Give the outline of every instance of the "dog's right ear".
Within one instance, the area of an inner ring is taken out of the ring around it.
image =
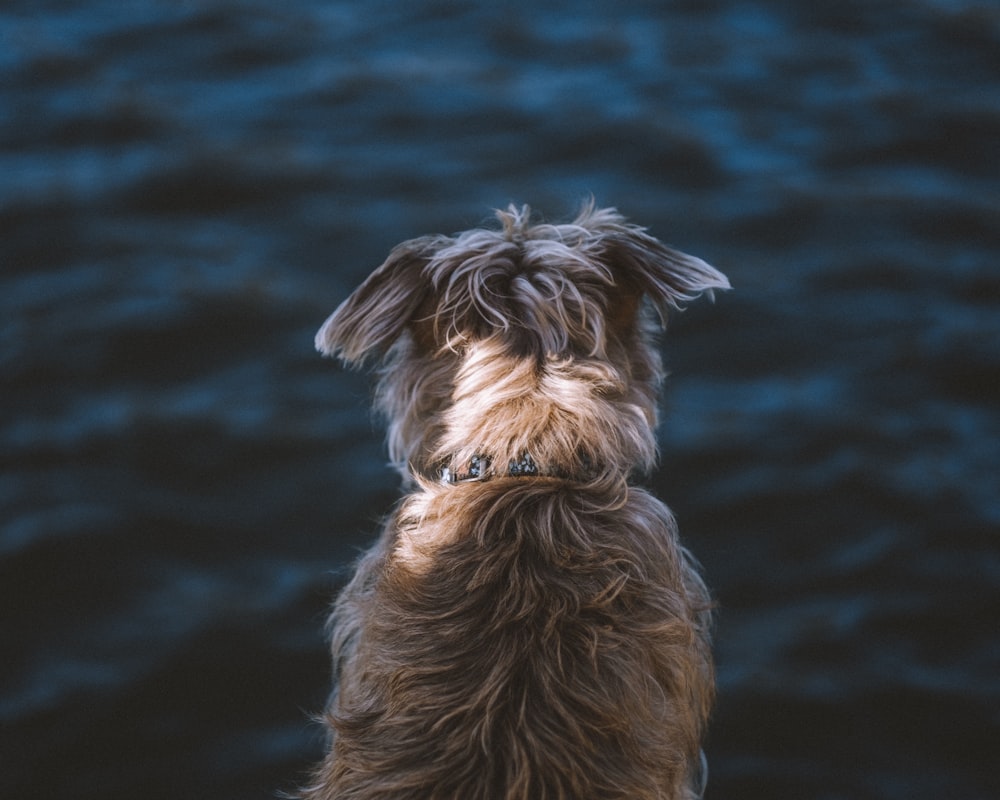
[[[660,317],[661,323],[665,323],[668,308],[680,309],[683,303],[694,299],[701,293],[713,298],[713,290],[727,290],[731,288],[728,277],[699,258],[678,251],[662,243],[635,226],[623,226],[623,230],[615,231],[605,237],[605,257],[608,262],[617,266],[624,278],[636,285],[641,292],[649,298]]]
[[[361,364],[373,357],[381,359],[401,334],[430,290],[430,283],[422,270],[432,254],[451,241],[448,237],[430,236],[404,242],[393,249],[388,258],[326,320],[316,335],[315,342],[318,350],[327,356],[338,356],[348,364]]]

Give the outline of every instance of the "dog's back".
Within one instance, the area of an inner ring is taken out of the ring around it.
[[[336,737],[315,798],[574,798],[681,798],[690,783],[712,697],[712,664],[708,645],[709,599],[678,540],[667,508],[641,489],[582,486],[559,478],[510,478],[445,487],[417,503],[404,503],[387,526],[381,546],[368,558],[339,603],[335,618],[341,646],[340,700],[332,705],[329,720]],[[442,539],[426,557],[407,542]]]

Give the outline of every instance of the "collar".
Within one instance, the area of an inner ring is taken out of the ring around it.
[[[440,470],[440,480],[446,484],[455,484],[486,481],[498,477],[556,477],[564,479],[572,479],[578,476],[591,476],[594,471],[589,458],[582,457],[579,469],[574,471],[564,469],[542,470],[527,451],[517,459],[510,459],[505,472],[491,468],[493,457],[476,453],[470,460],[466,472],[452,471],[447,465]]]
[[[450,484],[454,484],[488,480],[491,477],[498,477],[496,472],[491,473],[490,468],[493,459],[489,456],[477,454],[472,457],[466,472],[452,472],[449,467],[443,467],[440,473],[442,482]],[[510,477],[530,477],[540,475],[539,470],[531,456],[527,453],[523,453],[519,460],[511,459],[508,463],[508,467],[505,476]]]

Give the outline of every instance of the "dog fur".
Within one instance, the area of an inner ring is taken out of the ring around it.
[[[704,776],[700,747],[715,692],[710,645],[711,599],[666,507],[633,481],[654,467],[657,395],[663,372],[654,336],[670,308],[730,283],[710,265],[667,247],[615,212],[587,204],[572,224],[533,224],[528,207],[496,212],[501,227],[406,241],[329,317],[317,335],[317,348],[350,364],[378,363],[376,406],[387,420],[389,453],[408,490],[335,604],[331,622],[335,687],[325,717],[331,748],[302,795],[309,800],[681,800],[700,796]]]

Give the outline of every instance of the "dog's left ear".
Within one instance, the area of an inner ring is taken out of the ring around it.
[[[442,236],[430,236],[404,242],[393,249],[389,256],[333,313],[320,328],[315,339],[317,349],[326,355],[340,357],[345,363],[362,364],[371,357],[382,358],[410,322],[430,289],[430,282],[422,272],[431,255],[452,240]]]
[[[636,227],[628,226],[627,230],[608,234],[605,238],[605,252],[604,259],[614,272],[622,276],[650,299],[664,322],[668,308],[680,309],[682,303],[692,300],[704,293],[711,298],[714,289],[727,290],[732,287],[725,275],[701,259],[673,249]]]

